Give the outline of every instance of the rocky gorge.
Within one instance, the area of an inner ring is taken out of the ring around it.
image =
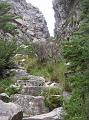
[[[62,78],[59,78],[60,70],[58,73],[53,71],[54,64],[52,63],[51,67],[47,68],[49,72],[49,73],[53,72],[52,75],[54,75],[53,81],[50,80],[48,81],[48,75],[46,70],[44,71],[47,76],[47,77],[43,76],[35,75],[31,74],[31,69],[33,69],[34,68],[33,74],[37,67],[36,64],[38,65],[38,70],[50,63],[49,61],[53,62],[49,59],[54,59],[54,62],[56,64],[56,59],[59,59],[60,54],[59,50],[59,46],[52,40],[51,42],[49,39],[50,35],[48,30],[47,23],[42,13],[40,10],[29,3],[29,4],[24,0],[1,0],[0,2],[3,1],[7,2],[7,3],[11,4],[11,9],[9,12],[14,15],[19,16],[19,18],[14,20],[12,23],[17,26],[17,29],[18,33],[15,37],[16,40],[18,44],[23,45],[23,44],[27,45],[28,43],[33,42],[31,43],[37,42],[37,49],[35,49],[40,51],[41,52],[36,51],[35,56],[40,58],[42,59],[38,61],[36,57],[36,60],[32,59],[32,63],[30,66],[30,70],[26,68],[28,64],[29,63],[25,63],[26,59],[21,59],[22,55],[23,54],[18,54],[16,55],[20,57],[21,61],[17,60],[17,61],[15,61],[17,66],[10,70],[12,74],[12,78],[11,78],[14,83],[9,86],[10,91],[7,88],[6,90],[9,95],[9,96],[5,93],[1,93],[0,96],[0,120],[62,120],[63,106],[62,108],[63,103],[63,99],[61,104],[61,99],[63,98],[67,100],[71,97],[69,93],[67,91],[63,91],[63,87],[64,83],[56,81]],[[67,38],[68,40],[70,36],[71,36],[73,32],[79,29],[79,24],[80,10],[78,2],[75,0],[53,0],[53,7],[55,14],[55,21],[56,19],[54,32],[55,34],[55,38],[59,37],[58,38],[63,40]],[[4,37],[9,38],[13,38],[13,37],[10,33],[6,33],[5,32]],[[52,109],[49,109],[51,104],[50,101],[53,103]],[[41,64],[41,62],[45,61],[45,58],[49,63],[45,62]],[[51,100],[56,100],[57,104],[55,108],[55,102]],[[15,94],[10,95],[9,92],[13,93],[14,90]],[[2,38],[2,30],[0,30],[0,34]],[[50,94],[50,89],[53,93],[52,95],[48,95]],[[10,101],[9,103],[6,103],[6,99]],[[49,91],[47,92],[49,93],[45,92],[46,95],[44,95],[44,91]],[[28,56],[31,61],[31,59],[28,54],[27,58],[28,60]],[[55,92],[52,90],[56,89],[58,90]],[[46,103],[48,99],[49,98],[51,99]],[[46,43],[48,42],[48,39],[51,43]],[[13,61],[16,60],[15,56]],[[27,54],[28,53],[26,53],[25,58]],[[59,67],[58,65],[58,69],[59,71]],[[32,58],[34,58],[33,55]],[[51,76],[50,79],[52,79]],[[23,46],[26,47],[28,46]],[[27,72],[30,71],[29,73]]]

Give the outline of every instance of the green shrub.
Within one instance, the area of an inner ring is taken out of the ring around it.
[[[65,58],[67,63],[71,63],[70,64],[67,69],[67,71],[71,71],[73,73],[71,78],[69,74],[67,80],[69,85],[72,89],[72,94],[71,98],[68,103],[65,103],[64,106],[65,109],[67,114],[66,113],[65,120],[89,120],[89,0],[82,0],[80,1],[79,1],[81,12],[80,17],[81,15],[80,20],[81,21],[80,23],[79,30],[75,33],[71,37],[66,43],[64,46],[64,58]]]
[[[0,93],[4,93],[5,91],[5,87],[4,86],[0,86]]]
[[[58,88],[54,87],[56,88],[48,88],[42,91],[41,95],[44,96],[45,100],[44,100],[46,107],[48,107],[50,111],[54,109],[55,108],[60,107],[62,104],[62,100],[60,94],[61,96],[62,90],[63,89]]]
[[[20,87],[14,85],[10,85],[10,86],[6,88],[5,92],[10,96],[19,92],[20,91]]]
[[[13,67],[13,63],[14,65],[12,58],[15,54],[16,52],[17,47],[15,42],[13,42],[15,41],[11,39],[6,36],[6,33],[9,33],[13,35],[14,37],[16,33],[17,35],[16,27],[13,23],[14,20],[18,18],[18,17],[13,14],[13,15],[9,12],[11,8],[11,5],[4,1],[1,1],[0,4],[0,28],[1,32],[0,41],[0,76],[1,78],[4,74],[5,76],[5,70],[10,68]]]
[[[16,50],[17,48],[16,43],[12,41],[8,41],[1,39],[0,40],[0,76],[6,75],[5,74],[5,70],[9,69],[13,67],[14,63],[13,59],[12,59],[15,54],[16,54]]]
[[[76,92],[78,93],[74,92],[72,95],[71,99],[69,101],[65,102],[64,103],[65,106],[64,107],[67,112],[66,116],[64,116],[65,120],[85,120],[84,117],[83,115],[82,117],[82,113],[84,113],[83,108],[83,103],[80,93]]]
[[[0,93],[4,93],[6,88],[12,84],[14,82],[12,80],[8,79],[0,79]]]
[[[49,111],[51,111],[56,108],[63,106],[62,105],[61,97],[57,96],[50,96],[52,95],[48,96],[49,97],[45,99],[45,104],[49,109]]]

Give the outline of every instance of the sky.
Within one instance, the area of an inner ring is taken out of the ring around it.
[[[54,16],[54,12],[52,6],[52,0],[25,0],[29,3],[30,3],[35,6],[39,8],[40,10],[40,12],[41,10],[47,22],[48,28],[51,36],[55,35],[54,34],[54,25],[55,21]]]

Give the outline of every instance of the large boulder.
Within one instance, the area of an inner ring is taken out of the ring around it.
[[[1,99],[0,102],[0,120],[22,120],[23,116],[23,113],[20,106],[13,103],[4,103]]]
[[[32,117],[22,119],[24,120],[61,120],[61,115],[63,110],[61,106],[60,108],[57,108],[52,111],[48,113],[34,116]]]
[[[35,96],[25,95],[17,94],[12,97],[14,103],[15,103],[21,106],[25,115],[28,116],[32,116],[45,113],[49,111],[48,110],[45,106],[44,101],[44,97],[40,96],[34,97]]]

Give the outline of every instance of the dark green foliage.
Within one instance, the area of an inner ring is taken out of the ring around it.
[[[55,87],[51,88],[47,88],[47,89],[42,91],[41,95],[44,96],[45,100],[44,100],[46,107],[48,107],[50,111],[51,111],[56,108],[62,106],[62,99],[60,95],[61,95],[62,91],[62,89],[60,88],[55,88],[57,87],[53,88]]]
[[[68,41],[64,47],[64,57],[68,60],[66,61],[70,63],[69,68],[69,70],[70,68],[72,72],[83,71],[88,67],[89,55],[89,48],[88,50],[89,46],[89,39],[88,41],[89,37],[89,36],[78,35],[74,35],[70,41],[69,43]]]
[[[58,96],[48,96],[46,100],[45,101],[46,108],[47,107],[48,107],[50,112],[51,111],[54,109],[62,106],[62,102],[60,97]]]
[[[9,12],[11,8],[11,7],[8,3],[4,2],[0,2],[0,31],[3,36],[3,37],[4,38],[0,37],[0,77],[4,76],[6,71],[6,69],[8,69],[12,68],[14,64],[13,65],[14,61],[13,62],[12,58],[16,53],[17,46],[15,42],[15,40],[12,40],[7,38],[7,41],[5,38],[4,34],[7,32],[14,35],[16,34],[16,26],[12,24],[13,20],[18,17],[16,17],[16,16],[9,13]]]
[[[15,42],[11,41],[2,40],[1,38],[0,43],[0,76],[2,76],[6,73],[4,73],[6,69],[9,69],[13,67],[14,63],[14,62],[12,58],[16,53],[17,46]]]
[[[17,93],[19,93],[20,89],[20,87],[14,85],[10,85],[12,86],[7,87],[5,91],[9,96],[13,95]]]
[[[0,93],[4,93],[6,88],[12,84],[14,82],[8,78],[9,79],[0,79]]]
[[[89,1],[87,0],[82,0],[80,1],[81,7],[81,12],[82,10],[81,17],[81,22],[79,31],[76,32],[71,38],[64,46],[64,58],[67,60],[65,61],[70,63],[68,67],[68,72],[69,70],[72,74],[67,77],[66,82],[68,81],[68,83],[72,91],[72,96],[69,102],[67,103],[65,103],[65,109],[67,113],[65,120],[89,120]]]

